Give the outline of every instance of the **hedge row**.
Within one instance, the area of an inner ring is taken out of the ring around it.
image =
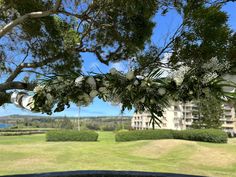
[[[35,130],[31,129],[33,130],[29,129],[0,129],[0,132],[37,132],[35,131],[45,132],[49,130]]]
[[[142,130],[128,131],[124,131],[116,133],[115,137],[116,141],[128,141],[143,140],[147,140],[164,139],[173,139],[172,130],[167,130],[164,129],[160,130]]]
[[[192,129],[188,130],[142,130],[123,132],[117,132],[115,138],[117,142],[128,141],[143,140],[162,139],[179,139],[197,141],[207,142],[218,143],[227,143],[227,134],[221,130],[211,129]]]
[[[98,137],[98,133],[97,133],[93,131],[86,131],[68,130],[57,130],[53,131],[48,131],[46,134],[46,140],[49,141],[97,141]]]
[[[227,133],[223,132],[225,131],[214,129],[193,129],[191,130],[177,131],[173,131],[173,135],[174,139],[181,139],[188,140],[201,141],[205,142],[220,143],[227,143],[227,137],[228,139]]]
[[[15,136],[26,135],[39,134],[43,134],[46,132],[44,131],[30,131],[18,132],[14,132],[8,131],[10,132],[0,132],[0,136]]]

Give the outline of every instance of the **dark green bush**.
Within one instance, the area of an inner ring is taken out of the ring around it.
[[[116,141],[127,141],[144,140],[161,139],[173,139],[172,130],[167,130],[161,129],[163,130],[144,130],[126,131],[118,132],[115,137]]]
[[[189,129],[191,130],[187,130],[177,131],[178,130],[173,131],[173,135],[174,139],[182,139],[186,140],[201,141],[205,142],[222,143],[227,143],[227,133],[223,132],[222,130],[212,129]]]
[[[136,131],[120,132],[116,133],[115,139],[120,142],[123,141],[148,140],[157,139],[181,139],[186,140],[201,141],[205,142],[222,143],[227,143],[227,134],[224,132],[220,130],[212,129],[197,129],[199,130],[193,129],[189,129],[191,130],[180,130],[182,131],[174,130],[142,130]]]
[[[58,130],[54,131],[48,131],[46,134],[46,140],[49,141],[97,141],[98,137],[98,133],[97,133],[93,131],[86,131],[68,130]]]

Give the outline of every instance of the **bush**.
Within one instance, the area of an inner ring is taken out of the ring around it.
[[[102,125],[102,130],[105,131],[113,131],[117,128],[116,127],[115,125],[104,125],[103,127]]]
[[[147,140],[158,139],[181,139],[186,140],[201,141],[205,142],[222,143],[227,143],[227,134],[224,132],[220,130],[212,129],[201,129],[195,130],[197,129],[192,129],[190,130],[150,130],[136,131],[120,132],[116,133],[115,139],[120,142],[123,141]]]
[[[1,130],[0,128],[0,132],[45,132],[48,130],[39,130],[41,129],[37,130],[31,129],[33,130],[29,129],[3,129]]]
[[[164,130],[147,130],[139,131],[141,130],[127,131],[123,131],[116,133],[115,139],[117,140],[115,141],[127,141],[144,140],[161,139],[173,139],[172,130],[166,130],[162,129]]]
[[[46,131],[40,130],[17,130],[7,129],[3,129],[5,130],[0,130],[0,136],[16,136],[25,135],[40,134],[46,133]]]
[[[173,135],[174,139],[192,140],[195,141],[211,142],[216,143],[227,143],[227,133],[223,132],[222,130],[214,129],[189,129],[191,130],[187,130],[177,131],[178,130],[173,131]]]
[[[48,131],[46,134],[46,141],[97,141],[98,137],[98,133],[97,133],[93,131],[86,131],[68,130],[57,130],[55,131]]]

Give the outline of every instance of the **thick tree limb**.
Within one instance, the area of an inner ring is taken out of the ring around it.
[[[46,11],[32,12],[24,15],[14,20],[7,24],[1,29],[0,30],[0,38],[4,36],[5,34],[9,32],[16,26],[22,23],[26,20],[30,18],[39,18],[51,15],[52,14],[53,14],[57,13],[59,8],[61,4],[61,1],[63,0],[57,0],[55,6],[51,9]]]
[[[16,81],[12,82],[7,82],[0,84],[0,92],[5,92],[3,91],[14,89],[22,89],[32,91],[35,87],[38,84],[34,83],[24,83],[19,81]]]

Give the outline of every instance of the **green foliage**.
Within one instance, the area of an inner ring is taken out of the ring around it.
[[[113,24],[105,28],[98,28],[95,33],[91,36],[91,40],[94,40],[95,44],[94,47],[100,51],[98,52],[103,52],[101,47],[107,47],[106,50],[110,52],[109,46],[116,46],[117,51],[114,54],[112,51],[111,55],[107,55],[109,60],[118,61],[116,60],[126,59],[132,55],[140,49],[143,49],[146,41],[148,41],[151,35],[154,24],[151,19],[155,13],[158,8],[157,1],[153,0],[144,1],[140,0],[133,1],[119,0],[120,1],[113,0],[109,0],[101,1],[99,0],[94,2],[94,8],[96,12],[100,10],[102,15],[94,18],[97,22],[96,26],[99,26],[99,24]],[[145,34],[143,31],[145,28]]]
[[[56,131],[48,131],[46,135],[46,141],[97,141],[98,137],[98,133],[97,133],[93,131],[85,131],[67,130],[58,130]]]
[[[208,6],[202,1],[197,5],[190,1],[183,9],[184,11],[184,31],[180,37],[176,38],[174,45],[174,53],[171,58],[172,61],[182,61],[186,64],[190,66],[200,67],[204,63],[209,61],[213,57],[218,57],[222,62],[226,60],[227,47],[228,42],[231,32],[227,24],[227,14],[221,10],[221,6]],[[217,45],[217,50],[214,49]]]
[[[189,130],[177,131],[173,131],[173,135],[174,139],[181,139],[185,140],[200,141],[206,142],[219,143],[227,143],[227,133],[223,132],[222,130],[212,129],[191,129]]]
[[[82,130],[107,130],[113,131],[123,129],[131,129],[131,117],[125,116],[124,117],[112,116],[102,117],[104,116],[96,117],[81,117],[79,118],[79,122],[78,124],[78,119],[75,117],[58,117],[52,116],[54,117],[40,116],[24,116],[14,115],[14,116],[10,118],[6,118],[5,122],[3,123],[7,123],[15,125],[14,127],[11,127],[11,129],[15,128],[13,129],[19,130],[19,128],[39,128],[40,130],[45,128],[66,129],[78,129],[78,125],[81,131]]]
[[[231,30],[227,23],[228,19],[227,13],[222,10],[222,6],[218,4],[213,4],[209,6],[205,1],[189,1],[182,5],[181,6],[181,15],[183,15],[183,25],[178,36],[175,37],[173,44],[172,53],[169,64],[174,68],[178,68],[181,66],[189,67],[189,69],[182,78],[182,82],[178,86],[176,94],[176,100],[187,101],[199,98],[205,98],[205,91],[208,90],[210,94],[220,100],[226,94],[222,89],[222,84],[226,83],[221,76],[231,72],[234,70],[235,52],[235,47],[233,47],[235,42],[235,35]],[[230,96],[226,98],[230,101]]]
[[[17,136],[26,135],[41,134],[45,133],[46,132],[32,131],[27,131],[25,132],[0,132],[0,136]]]
[[[15,136],[26,135],[41,134],[47,133],[45,132],[47,131],[37,130],[30,130],[14,129],[3,129],[1,130],[0,128],[0,136]]]
[[[136,130],[134,131],[123,131],[116,133],[115,137],[116,141],[130,141],[143,140],[147,140],[164,139],[173,139],[172,130],[146,130],[140,131]]]
[[[93,123],[87,123],[86,121],[85,127],[90,130],[101,130],[101,126],[100,128],[99,124]]]
[[[168,105],[168,100],[190,101],[195,98],[204,97],[206,89],[219,99],[225,96],[222,87],[226,85],[221,77],[233,68],[235,53],[235,38],[227,23],[228,18],[226,13],[222,11],[221,5],[210,4],[206,1],[174,1],[138,0],[134,1],[118,0],[103,0],[89,1],[70,1],[70,3],[62,2],[59,8],[53,14],[40,18],[31,18],[26,20],[1,37],[2,41],[0,45],[2,59],[0,66],[7,75],[3,76],[11,79],[9,83],[0,82],[0,105],[10,102],[8,94],[17,87],[34,92],[31,110],[49,114],[62,111],[73,102],[79,106],[88,106],[96,96],[103,100],[122,105],[122,112],[126,109],[130,110],[134,108],[139,112],[148,111],[152,114],[150,122],[154,128],[154,124],[160,124],[163,111]],[[176,36],[170,37],[171,42],[162,48],[158,46],[151,46],[150,50],[144,51],[150,39],[155,24],[152,19],[156,12],[161,9],[164,16],[168,11],[168,6],[174,7],[181,15],[183,22]],[[34,11],[45,11],[53,8],[55,1],[29,0],[18,1],[14,0],[2,0],[0,8],[0,24],[8,24],[18,17]],[[108,65],[112,62],[129,59],[134,61],[134,67],[127,74],[114,70],[105,74],[90,73],[85,77],[81,70],[82,64],[82,56],[84,52],[91,53],[102,63]],[[163,78],[161,68],[172,68],[171,72],[175,70],[180,66],[189,67],[187,71],[180,80],[172,78]],[[162,63],[164,54],[172,52],[169,63]],[[63,127],[72,128],[68,121]],[[22,84],[15,83],[21,78]],[[215,58],[217,62],[210,62]],[[231,97],[236,97],[234,92]],[[17,53],[19,57],[15,59]]]
[[[221,127],[222,123],[223,122],[219,120],[222,118],[223,114],[222,102],[214,97],[208,93],[205,98],[198,98],[200,99],[196,101],[197,108],[198,109],[193,112],[193,115],[195,115],[199,118],[195,120],[194,121],[192,125],[193,128],[202,129],[200,128],[207,129],[211,129],[209,128],[217,129]]]
[[[90,89],[86,84],[82,89],[75,86],[74,82],[77,77],[83,75],[81,70],[82,64],[82,60],[81,55],[85,52],[91,53],[101,62],[107,65],[113,61],[126,60],[134,56],[138,51],[143,49],[150,38],[152,34],[152,30],[155,24],[152,19],[158,8],[157,0],[149,0],[145,2],[141,0],[135,1],[129,1],[121,0],[117,1],[111,0],[104,0],[89,1],[70,1],[70,3],[62,1],[59,8],[52,14],[47,15],[42,18],[29,18],[10,30],[0,38],[4,41],[0,43],[1,55],[4,59],[0,66],[6,73],[6,79],[17,69],[16,76],[11,79],[11,81],[19,81],[17,75],[30,76],[28,80],[20,80],[25,87],[30,84],[41,86],[46,85],[39,91],[35,90],[34,102],[35,106],[33,111],[51,114],[53,111],[58,112],[63,111],[66,106],[69,107],[70,102],[81,103],[86,107],[92,100],[89,96],[91,90],[95,98],[94,90],[99,88]],[[29,0],[24,0],[20,1],[14,0],[2,0],[0,8],[0,24],[4,26],[17,18],[29,13],[34,12],[51,10],[55,6],[55,1]],[[14,58],[17,52],[21,57]],[[33,90],[26,87],[25,90]],[[0,90],[4,94],[6,90]],[[2,104],[7,102],[5,98]],[[10,59],[14,66],[9,63]]]
[[[99,118],[81,119],[80,121],[82,125],[81,129],[82,128],[83,130],[83,127],[90,130],[95,130],[110,131],[114,131],[119,130],[123,128],[126,129],[130,129],[131,122],[131,118],[127,118],[125,117],[123,118],[117,117],[113,118]]]
[[[68,118],[64,117],[62,120],[58,119],[57,121],[58,125],[59,128],[64,129],[74,129],[75,127],[75,126],[72,121]]]
[[[227,134],[224,132],[220,130],[214,129],[208,129],[196,130],[192,129],[188,130],[179,130],[181,131],[175,130],[165,130],[161,129],[163,130],[150,130],[134,131],[120,132],[116,133],[115,139],[119,142],[126,141],[146,140],[159,139],[181,139],[186,140],[199,141],[217,143],[227,143]]]

